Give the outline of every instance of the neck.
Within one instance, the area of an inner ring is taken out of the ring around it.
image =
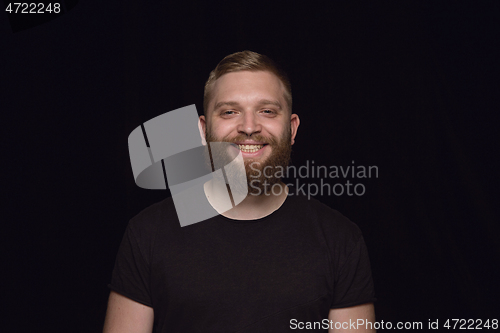
[[[288,188],[281,180],[278,184],[281,186],[281,191],[273,190],[279,194],[270,193],[257,195],[248,194],[237,206],[228,205],[229,200],[227,200],[228,194],[228,190],[224,183],[210,181],[205,184],[204,188],[206,197],[215,210],[225,217],[237,220],[252,220],[261,218],[271,214],[283,204],[288,194]]]

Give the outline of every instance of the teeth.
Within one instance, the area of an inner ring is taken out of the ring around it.
[[[244,152],[255,152],[259,150],[264,146],[262,145],[239,145],[240,150]]]

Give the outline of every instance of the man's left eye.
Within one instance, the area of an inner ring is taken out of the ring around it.
[[[265,109],[267,110],[263,110],[263,112],[268,114],[272,114],[275,112],[273,110]]]

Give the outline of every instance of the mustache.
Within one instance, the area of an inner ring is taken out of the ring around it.
[[[249,137],[245,135],[239,135],[235,137],[231,138],[227,137],[227,136],[222,138],[221,140],[217,140],[210,135],[207,135],[207,136],[206,140],[210,142],[228,142],[233,143],[242,142],[248,139],[249,139]],[[270,145],[276,145],[278,144],[278,140],[276,138],[272,137],[265,137],[261,135],[252,135],[252,139],[255,141],[260,142],[264,142]]]

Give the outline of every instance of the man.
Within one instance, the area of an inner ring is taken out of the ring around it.
[[[267,57],[250,51],[245,51],[226,56],[210,75],[205,87],[204,116],[200,116],[199,125],[203,143],[221,141],[236,143],[241,149],[247,172],[249,194],[239,205],[208,220],[180,228],[171,197],[148,208],[130,221],[118,254],[113,274],[104,332],[151,332],[154,326],[157,332],[286,332],[298,329],[321,332],[339,332],[344,331],[371,332],[370,326],[354,327],[349,324],[358,320],[374,322],[374,295],[368,255],[360,230],[342,215],[317,201],[298,194],[293,195],[273,170],[287,166],[300,122],[297,115],[293,114],[290,84],[284,73]],[[204,190],[208,200],[216,210],[217,189],[207,183]]]

